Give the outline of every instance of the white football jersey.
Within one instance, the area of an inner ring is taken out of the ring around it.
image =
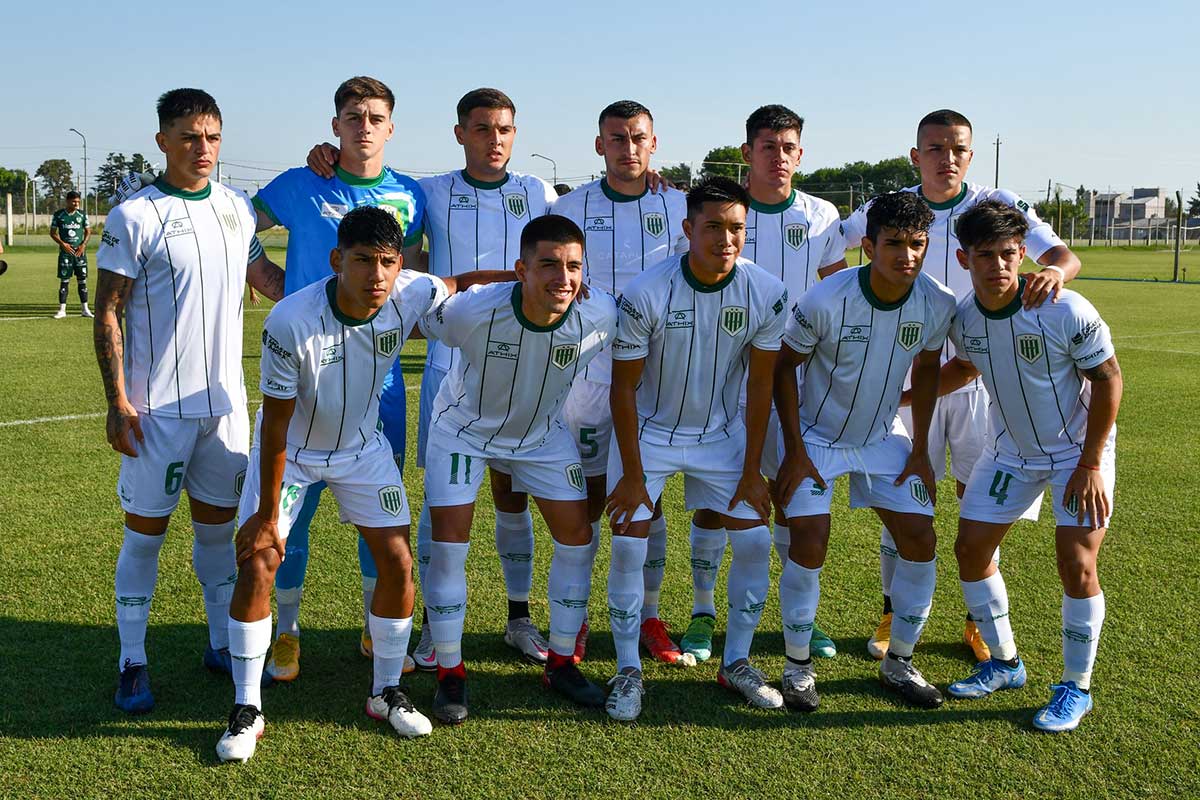
[[[751,348],[778,352],[786,317],[787,291],[783,284],[748,260],[739,259],[733,270],[719,283],[709,286],[700,283],[691,271],[687,255],[672,257],[648,269],[628,284],[620,297],[620,324],[612,355],[615,360],[646,359],[637,394],[640,441],[659,445],[696,444],[725,440],[742,429],[738,398],[747,373]]]
[[[191,419],[223,416],[246,402],[242,371],[242,304],[248,256],[255,231],[255,213],[245,192],[212,181],[199,192],[185,192],[170,186],[161,178],[116,207],[108,215],[97,256],[98,267],[134,280],[125,307],[124,374],[126,395],[138,413]]]
[[[448,297],[447,285],[437,277],[402,269],[386,304],[368,320],[357,320],[342,314],[335,302],[337,276],[310,285],[284,298],[270,311],[263,325],[260,387],[264,395],[280,399],[297,399],[287,435],[287,457],[297,463],[326,465],[357,456],[378,436],[378,403],[383,381],[417,321]]]
[[[453,368],[442,383],[435,400],[430,424],[487,452],[503,455],[524,454],[539,447],[551,433],[563,428],[561,409],[573,380],[601,350],[610,344],[616,329],[616,301],[610,294],[594,291],[588,300],[577,300],[559,320],[551,326],[540,326],[527,319],[521,310],[521,283],[500,283],[472,287],[443,303],[420,323],[425,335],[459,351]]]
[[[841,219],[834,205],[825,200],[793,190],[790,197],[782,203],[769,206],[752,200],[746,221],[746,239],[742,255],[782,281],[794,302],[819,280],[818,270],[843,260],[845,247],[840,227]]]
[[[536,176],[510,172],[503,182],[485,183],[468,176],[464,169],[418,180],[426,196],[425,230],[429,245],[429,273],[444,277],[476,270],[511,270],[519,256],[519,243],[524,226],[532,219],[546,214],[557,196],[551,185]],[[456,357],[443,343],[430,341],[426,363],[444,372],[453,367]]]
[[[552,212],[569,218],[584,231],[585,282],[593,289],[619,295],[630,280],[673,254],[681,254],[689,248],[681,223],[686,216],[686,194],[674,189],[664,188],[653,194],[646,190],[640,195],[626,195],[615,192],[603,178],[579,187],[555,201]],[[608,384],[611,380],[611,352],[605,351],[588,365],[585,376],[588,380]]]
[[[870,289],[870,265],[838,271],[815,286],[795,303],[782,340],[796,352],[809,354],[805,364],[800,410],[801,432],[806,441],[826,446],[856,448],[873,444],[887,437],[898,407],[905,378],[914,358],[923,350],[939,350],[943,346],[955,312],[955,298],[948,288],[921,272],[907,295],[897,302],[885,303]]]
[[[1109,328],[1089,301],[1074,291],[1062,290],[1055,301],[1030,310],[1023,309],[1019,295],[1005,308],[997,312],[984,309],[972,295],[960,303],[949,335],[961,359],[968,360],[979,370],[990,395],[989,416],[989,444],[1000,462],[1008,466],[1037,469],[1072,467],[1079,460],[1085,436],[1091,384],[1081,371],[1095,367],[1115,355]]]

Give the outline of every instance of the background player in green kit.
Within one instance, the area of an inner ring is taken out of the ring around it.
[[[81,198],[79,192],[73,191],[66,196],[67,207],[54,212],[50,227],[50,236],[59,246],[57,271],[60,282],[59,293],[59,308],[54,319],[66,318],[66,301],[71,275],[75,276],[82,309],[81,316],[89,318],[93,317],[88,304],[86,245],[91,235],[86,215],[80,208]]]

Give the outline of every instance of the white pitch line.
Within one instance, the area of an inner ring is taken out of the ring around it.
[[[35,418],[22,420],[0,421],[0,428],[4,427],[23,426],[55,422],[103,418],[107,412],[94,412],[92,413],[65,415]],[[420,390],[420,383],[406,385],[406,395]],[[247,405],[252,409],[260,405],[261,401],[252,401]]]
[[[1129,339],[1155,338],[1160,337],[1200,333],[1200,330],[1181,330],[1179,331],[1171,331],[1159,333],[1134,335],[1125,335],[1113,337],[1115,341],[1120,341]]]
[[[53,315],[48,315],[44,316],[32,316],[10,317],[0,317],[0,322],[7,321],[35,320],[44,319],[54,319]]]
[[[1182,354],[1185,355],[1200,356],[1200,351],[1193,351],[1169,349],[1158,348],[1150,347],[1122,346],[1120,350],[1133,350],[1160,353]]]

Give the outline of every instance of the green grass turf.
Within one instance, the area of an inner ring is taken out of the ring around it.
[[[76,316],[56,322],[52,252],[42,249],[9,252],[10,271],[0,279],[0,423],[61,415],[94,414],[80,419],[0,427],[0,797],[201,796],[623,797],[844,796],[1010,797],[1195,796],[1200,793],[1200,704],[1197,700],[1196,636],[1200,519],[1196,498],[1200,451],[1195,435],[1200,361],[1200,287],[1109,282],[1079,283],[1113,327],[1127,383],[1120,424],[1116,513],[1100,562],[1109,611],[1094,679],[1096,708],[1075,734],[1055,736],[1034,733],[1029,720],[1061,670],[1058,585],[1049,508],[1038,525],[1020,524],[1003,547],[1003,571],[1011,593],[1014,628],[1031,677],[1025,689],[927,712],[902,707],[880,688],[864,645],[878,618],[878,525],[869,512],[847,510],[845,486],[839,486],[819,620],[842,650],[836,660],[817,663],[823,707],[811,716],[751,710],[715,684],[715,660],[685,671],[647,663],[645,710],[636,726],[617,725],[599,713],[576,711],[541,689],[537,670],[519,662],[501,640],[505,604],[485,491],[476,519],[465,642],[471,677],[472,720],[419,741],[402,741],[362,713],[371,665],[357,653],[360,607],[354,536],[327,501],[317,513],[303,614],[303,670],[298,682],[266,691],[267,734],[251,764],[218,767],[213,750],[233,698],[228,680],[209,674],[199,664],[206,634],[199,588],[192,574],[186,513],[177,513],[164,547],[148,642],[158,708],[149,716],[129,719],[111,706],[118,646],[113,620],[112,576],[121,538],[120,511],[114,490],[118,461],[103,439],[103,395],[92,355],[90,323]],[[943,686],[971,668],[960,637],[963,609],[953,561],[954,502],[939,506],[939,583],[932,616],[916,658],[927,677]],[[671,535],[662,615],[678,633],[691,611],[686,518],[677,481],[665,497]],[[608,679],[616,665],[603,602],[609,549],[602,546],[591,602],[594,636],[584,670],[596,680]],[[755,645],[755,662],[776,679],[784,663],[775,583]],[[258,334],[266,307],[246,308],[244,373],[256,397]],[[1143,251],[1085,253],[1085,268],[1123,273],[1142,269]],[[533,611],[544,629],[549,540],[539,521]],[[429,711],[434,688],[430,675],[409,681],[417,707]],[[403,353],[410,387],[419,382],[423,346],[414,342]],[[421,507],[421,474],[410,469],[405,476],[414,507]],[[409,431],[415,431],[416,393],[411,391]]]

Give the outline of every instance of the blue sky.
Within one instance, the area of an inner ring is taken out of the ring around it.
[[[490,84],[508,91],[518,107],[518,134],[512,168],[550,177],[550,164],[529,157],[535,151],[555,158],[560,176],[585,177],[603,166],[592,150],[597,111],[613,99],[636,98],[655,112],[659,164],[699,161],[712,146],[740,143],[749,111],[764,103],[782,102],[806,117],[804,169],[907,154],[920,115],[939,106],[959,109],[974,121],[977,150],[970,178],[992,183],[994,138],[1002,137],[1000,184],[1030,196],[1045,192],[1047,180],[1102,189],[1160,185],[1192,194],[1200,177],[1200,153],[1194,145],[1200,117],[1192,54],[1200,10],[1179,2],[833,3],[696,2],[690,5],[631,3],[431,3],[287,4],[217,2],[178,5],[135,1],[81,10],[79,29],[62,30],[63,5],[13,4],[4,12],[5,79],[0,104],[0,165],[33,170],[46,157],[68,157],[81,168],[79,139],[66,129],[76,126],[88,136],[91,171],[108,151],[143,152],[155,159],[153,101],[162,90],[187,85],[205,88],[219,100],[225,119],[224,161],[261,168],[226,167],[238,185],[302,161],[311,143],[328,139],[333,90],[345,76],[368,73],[387,82],[400,98],[387,162],[400,169],[427,173],[461,167],[462,155],[451,134],[454,104],[467,89]]]

